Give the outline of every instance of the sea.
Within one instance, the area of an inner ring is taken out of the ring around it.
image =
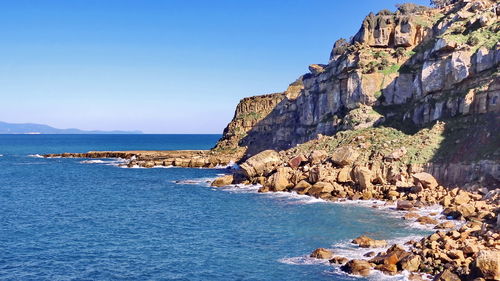
[[[231,186],[220,188],[211,188],[209,182],[218,176],[231,172],[230,168],[203,169],[197,168],[122,168],[122,159],[40,158],[45,153],[82,152],[101,150],[169,150],[210,149],[221,135],[147,135],[0,135],[0,280],[404,280],[408,275],[387,276],[377,272],[365,278],[348,275],[327,262],[308,257],[314,249],[320,247],[332,249],[335,255],[359,258],[373,249],[359,249],[349,241],[362,234],[378,239],[401,243],[410,239],[418,239],[432,231],[402,219],[401,214],[382,202],[364,201],[334,203],[290,193],[257,193],[258,186]]]

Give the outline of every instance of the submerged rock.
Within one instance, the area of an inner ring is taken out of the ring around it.
[[[332,264],[344,264],[348,262],[350,260],[344,257],[338,256],[336,256],[331,259],[328,261]]]
[[[437,220],[432,218],[428,216],[423,216],[419,218],[418,217],[417,222],[419,222],[421,224],[438,224],[438,221]]]
[[[353,240],[352,243],[356,244],[363,248],[370,248],[383,247],[387,245],[387,242],[384,240],[375,240],[369,237],[363,235]]]
[[[224,175],[226,176],[222,176],[214,180],[211,184],[211,186],[218,187],[226,186],[232,184],[233,180],[233,175]]]
[[[342,270],[348,273],[358,275],[364,276],[368,276],[370,274],[372,266],[371,265],[368,261],[362,260],[351,260],[341,267]]]
[[[398,200],[396,209],[399,210],[409,210],[413,208],[414,207],[412,203],[410,201],[404,200]]]
[[[312,185],[307,182],[308,181],[303,180],[298,183],[297,184],[292,190],[297,193],[300,194],[305,194],[311,189]]]
[[[333,255],[333,252],[327,249],[323,248],[317,248],[317,249],[313,251],[310,255],[310,257],[320,259],[331,259]]]

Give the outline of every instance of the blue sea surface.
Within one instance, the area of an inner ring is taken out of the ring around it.
[[[396,239],[427,232],[405,226],[399,217],[389,216],[386,211],[353,204],[336,204],[288,194],[258,194],[255,188],[212,188],[205,182],[227,172],[223,169],[197,169],[181,168],[131,169],[118,167],[113,159],[86,162],[82,159],[39,158],[28,155],[67,152],[84,152],[92,150],[141,150],[208,149],[214,145],[220,135],[0,135],[0,234],[0,280],[362,280],[342,273],[335,267],[306,257],[314,248],[342,246],[349,250],[349,241],[363,233],[381,239]]]

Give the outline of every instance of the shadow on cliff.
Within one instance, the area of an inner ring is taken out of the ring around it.
[[[298,122],[294,116],[283,116],[291,119],[283,120],[281,117],[283,109],[293,104],[296,104],[296,100],[292,100],[285,96],[283,100],[278,103],[271,112],[255,124],[251,130],[247,132],[246,136],[239,141],[239,146],[247,148],[245,155],[242,160],[243,161],[249,157],[267,149],[281,150],[289,148],[293,145],[294,136],[289,136],[289,138],[280,137],[280,133],[284,128],[285,124],[276,122],[279,120],[285,121],[285,123],[294,122]]]

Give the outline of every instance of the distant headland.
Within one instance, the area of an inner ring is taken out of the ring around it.
[[[20,124],[14,123],[9,123],[0,121],[0,134],[142,134],[143,132],[137,130],[131,131],[123,131],[115,130],[111,131],[89,130],[82,130],[74,128],[64,129],[60,129],[49,126],[48,125],[31,123],[24,123]]]

